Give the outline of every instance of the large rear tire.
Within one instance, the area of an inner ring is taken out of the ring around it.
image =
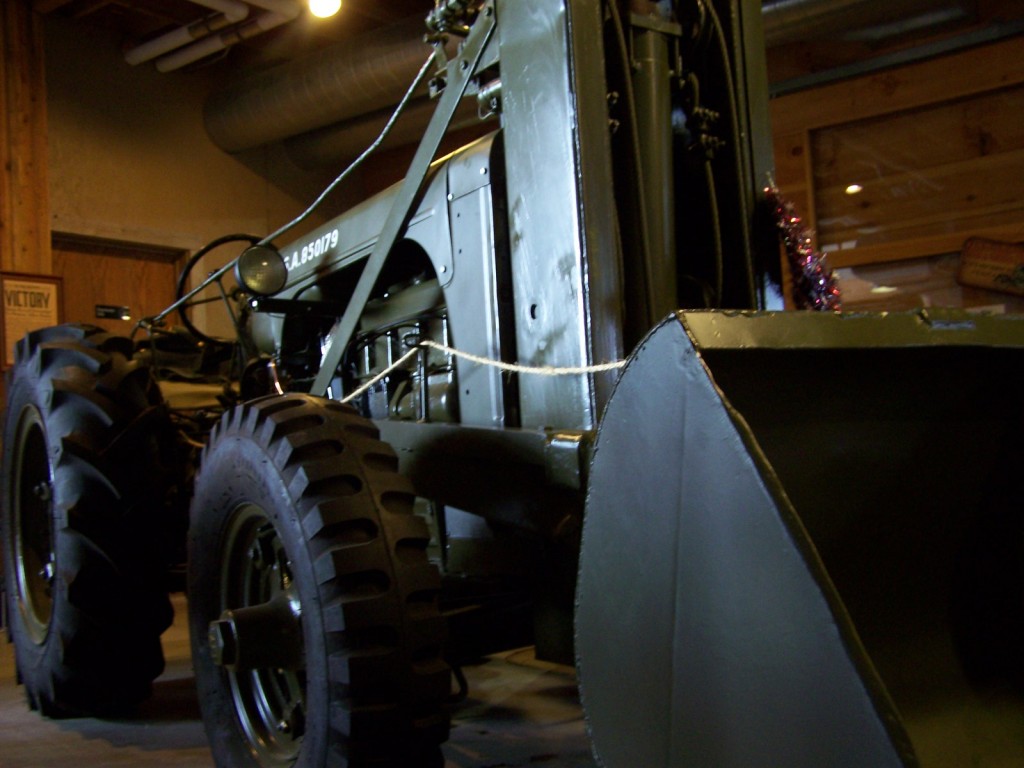
[[[448,720],[442,706],[450,693],[449,671],[440,654],[445,629],[438,608],[439,575],[426,558],[428,535],[424,521],[412,514],[413,495],[407,481],[396,473],[397,459],[372,425],[347,406],[298,393],[255,400],[225,414],[205,449],[195,487],[189,542],[189,606],[194,664],[204,721],[216,762],[222,766],[371,766],[411,768],[443,765],[439,744],[447,738]]]
[[[156,523],[166,479],[160,472],[161,428],[168,423],[160,394],[147,369],[132,361],[132,343],[91,326],[66,325],[32,332],[17,344],[15,365],[9,375],[3,451],[3,548],[10,636],[14,643],[17,669],[31,707],[49,716],[122,714],[150,694],[152,680],[164,669],[159,636],[170,623],[172,611],[165,587]]]

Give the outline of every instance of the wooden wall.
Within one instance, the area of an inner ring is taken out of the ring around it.
[[[0,167],[0,270],[49,274],[52,266],[47,185],[47,115],[41,18],[31,10],[28,0],[4,0],[0,5]]]
[[[1024,239],[1024,75],[1024,37],[1018,36],[998,43],[777,98],[771,104],[778,185],[799,210],[810,227],[826,233],[828,242],[846,241],[850,247],[830,253],[830,265],[843,267],[958,252],[967,236],[978,235],[1010,240]],[[878,176],[874,188],[844,200],[843,187],[857,175],[850,166],[866,161],[849,148],[859,146],[878,153],[879,165],[890,164],[887,172]],[[917,199],[907,188],[919,186]]]
[[[53,273],[63,279],[63,318],[64,322],[81,322],[96,325],[119,335],[130,336],[139,318],[156,314],[175,300],[175,287],[185,253],[172,249],[150,248],[70,237],[55,234],[53,238]],[[97,306],[127,308],[130,320],[98,316]]]

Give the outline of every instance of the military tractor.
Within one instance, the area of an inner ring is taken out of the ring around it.
[[[751,0],[441,0],[426,11],[424,65],[369,155],[415,94],[429,88],[435,104],[403,181],[289,243],[285,239],[316,207],[271,235],[230,235],[210,245],[237,244],[237,257],[204,279],[190,275],[206,248],[188,262],[175,304],[143,323],[131,340],[80,324],[38,329],[20,341],[8,379],[3,451],[3,540],[10,639],[29,705],[46,716],[119,715],[145,698],[163,667],[160,636],[173,619],[168,592],[184,562],[195,679],[212,751],[218,766],[440,766],[449,729],[453,671],[466,659],[532,642],[541,658],[575,662],[596,760],[613,768],[673,766],[1020,765],[1024,657],[1024,531],[1020,493],[1024,327],[1019,318],[928,311],[898,316],[780,310],[780,241],[766,196],[771,166],[760,6]],[[198,329],[193,306],[219,287],[236,332],[229,340]],[[469,103],[478,137],[448,156],[437,157],[450,125]]]

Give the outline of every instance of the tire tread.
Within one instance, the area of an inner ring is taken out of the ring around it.
[[[160,408],[159,394],[146,371],[131,360],[132,342],[87,325],[65,325],[33,331],[16,345],[16,362],[9,379],[8,396],[38,409],[43,417],[54,478],[54,513],[58,521],[55,542],[59,577],[51,630],[40,652],[12,626],[19,675],[30,707],[49,717],[122,714],[149,696],[152,681],[164,668],[159,636],[172,620],[169,599],[154,568],[153,549],[157,543],[138,536],[149,528],[138,519],[151,513],[150,494],[159,498],[161,479],[148,468],[154,464],[148,448],[151,438],[132,426],[140,404]],[[114,453],[133,456],[131,472],[113,465],[109,447],[118,440],[124,448]],[[4,531],[11,531],[11,514],[5,496]],[[9,579],[15,552],[5,543]],[[135,475],[135,488],[127,488],[122,478]],[[10,424],[5,429],[5,446],[13,441]],[[4,448],[5,473],[13,460]],[[13,594],[10,616],[16,616]]]
[[[328,685],[333,692],[330,721],[332,747],[341,757],[337,765],[401,768],[436,764],[440,743],[447,739],[449,722],[444,706],[450,693],[449,669],[441,654],[446,627],[437,607],[441,576],[427,560],[426,546],[429,536],[425,522],[413,513],[414,494],[409,481],[397,473],[397,460],[390,446],[380,440],[378,429],[349,406],[300,394],[267,397],[242,404],[220,419],[205,450],[200,474],[221,442],[236,439],[254,440],[277,467],[299,516],[321,597],[323,625],[328,635]]]

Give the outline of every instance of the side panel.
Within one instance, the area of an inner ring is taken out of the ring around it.
[[[288,285],[276,296],[281,299],[298,298],[323,298],[307,292],[324,276],[352,267],[369,256],[378,238],[382,226],[399,188],[396,184],[296,240],[279,248],[289,270]],[[452,276],[453,270],[447,200],[447,174],[435,170],[403,236],[420,244],[428,254],[442,285]],[[269,354],[275,350],[283,335],[284,315],[257,313],[252,316],[252,331],[261,350]],[[317,249],[318,242],[326,247]]]
[[[620,320],[621,302],[607,120],[600,4],[594,0],[559,2],[552,0],[499,0],[498,8],[511,256],[515,305],[516,341],[519,360],[528,365],[579,366],[621,357]],[[522,376],[520,382],[522,427],[593,428],[611,379],[580,376]]]
[[[454,275],[445,293],[452,330],[454,346],[459,350],[491,359],[502,359],[500,338],[501,322],[497,290],[497,258],[491,195],[489,151],[463,152],[447,166],[449,182],[449,215]],[[459,391],[459,410],[461,423],[474,426],[505,427],[502,375],[496,368],[484,366],[459,357],[455,361]],[[491,143],[489,139],[482,147],[490,151]]]

